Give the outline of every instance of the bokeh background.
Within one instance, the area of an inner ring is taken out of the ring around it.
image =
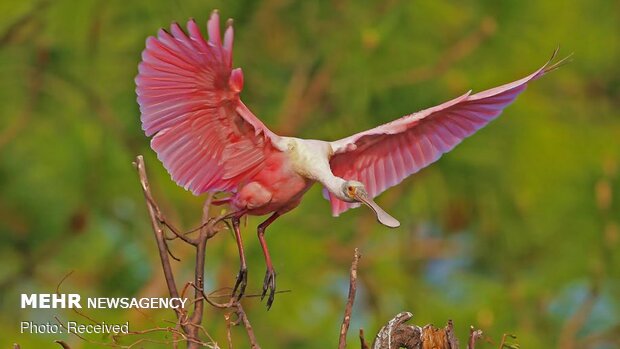
[[[273,130],[281,134],[332,140],[442,102],[472,89],[478,91],[520,78],[540,67],[560,43],[562,56],[575,52],[573,62],[533,83],[501,117],[428,168],[383,194],[378,201],[404,224],[394,231],[377,224],[368,210],[356,209],[334,219],[317,185],[306,196],[300,207],[273,224],[267,236],[278,275],[279,294],[270,312],[254,297],[243,301],[259,341],[264,348],[335,348],[348,286],[348,272],[354,247],[361,248],[360,282],[349,341],[357,348],[357,329],[362,326],[370,337],[399,311],[412,311],[417,324],[454,322],[463,343],[470,324],[482,329],[489,338],[479,348],[497,348],[502,333],[514,333],[521,348],[620,348],[620,202],[620,4],[616,1],[344,1],[186,1],[54,1],[0,1],[0,324],[0,347],[19,341],[23,348],[53,347],[54,339],[63,339],[76,348],[100,347],[66,335],[19,335],[19,320],[54,321],[53,316],[89,322],[70,311],[19,310],[19,293],[53,293],[65,274],[74,271],[61,285],[61,291],[91,297],[167,295],[138,179],[131,164],[136,154],[144,154],[156,198],[170,219],[185,229],[198,225],[203,197],[195,197],[174,184],[156,158],[141,130],[133,83],[145,38],[173,21],[184,23],[191,16],[204,25],[212,9],[219,8],[223,18],[234,17],[236,30],[234,65],[244,67],[245,78],[244,102]],[[208,242],[206,288],[212,290],[232,285],[239,265],[234,240],[227,232]],[[130,323],[132,331],[167,325],[174,317],[171,311],[88,310],[86,314],[100,321]],[[248,293],[258,293],[262,284],[264,262],[254,231],[261,218],[250,218],[244,228],[250,270]],[[224,312],[208,308],[203,325],[220,346],[227,347]],[[171,248],[183,261],[174,265],[179,282],[192,280],[192,251],[176,242]],[[232,332],[234,348],[249,347],[242,327]],[[111,338],[90,335],[89,340],[109,342]],[[144,343],[143,347],[170,347]]]

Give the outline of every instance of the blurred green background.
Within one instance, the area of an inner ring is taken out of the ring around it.
[[[616,1],[345,1],[145,1],[0,1],[0,347],[19,341],[23,348],[54,347],[52,340],[64,339],[75,348],[99,347],[66,335],[19,335],[19,320],[54,321],[53,316],[89,322],[70,311],[21,310],[18,305],[20,293],[53,293],[63,277],[72,270],[60,291],[91,297],[167,295],[142,194],[131,162],[137,154],[144,154],[154,193],[169,219],[185,229],[198,225],[203,197],[195,197],[175,185],[155,157],[140,127],[133,82],[146,37],[173,21],[184,23],[191,16],[204,25],[212,9],[219,8],[223,17],[236,19],[234,65],[243,67],[246,79],[242,99],[273,131],[286,135],[333,140],[442,102],[472,89],[478,91],[520,78],[540,67],[560,43],[562,56],[575,52],[573,62],[533,83],[501,117],[428,168],[382,195],[378,201],[404,224],[394,231],[377,224],[368,209],[356,209],[334,219],[317,185],[306,196],[300,207],[277,221],[266,235],[278,275],[278,289],[293,291],[278,295],[270,312],[254,297],[243,301],[262,348],[335,348],[348,286],[348,272],[354,247],[361,248],[360,283],[349,339],[351,348],[357,347],[357,329],[362,326],[370,339],[397,311],[411,311],[417,324],[454,322],[463,344],[470,324],[482,329],[490,339],[478,348],[496,348],[503,332],[515,334],[522,348],[620,348],[620,201],[620,4]],[[232,285],[239,265],[234,240],[226,232],[208,242],[206,289],[213,290]],[[130,321],[132,331],[167,325],[175,318],[171,311],[86,311],[87,316],[110,322]],[[258,293],[262,285],[264,262],[254,231],[261,218],[250,218],[244,229],[249,265],[249,293]],[[227,347],[224,312],[208,308],[203,325],[220,347]],[[192,280],[192,251],[176,242],[171,247],[183,261],[174,265],[179,283]],[[234,328],[234,348],[249,347],[243,328]],[[109,342],[112,338],[89,336],[89,340]],[[125,345],[140,337],[122,338]]]

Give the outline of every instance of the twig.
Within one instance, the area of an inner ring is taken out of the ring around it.
[[[509,337],[515,339],[516,339],[516,335],[515,337],[514,335],[505,333],[505,334],[502,335],[502,339],[499,346],[499,349],[503,349],[506,345],[506,338]]]
[[[200,294],[196,301],[200,300],[201,301],[205,301],[215,308],[224,309],[226,309],[234,307],[234,303],[235,303],[234,299],[230,299],[227,303],[218,303],[214,301],[211,300],[209,296],[205,294],[203,288],[201,288],[196,285],[192,282],[188,284],[193,287],[196,291],[201,293]]]
[[[163,230],[161,225],[157,217],[157,212],[161,212],[153,200],[150,200],[152,197],[148,180],[145,169],[144,160],[142,156],[138,155],[134,164],[138,172],[141,185],[147,204],[147,208],[151,219],[151,224],[156,240],[167,286],[171,297],[178,298],[178,291],[168,256],[168,249]],[[181,310],[175,309],[175,312],[180,322],[182,318]],[[190,328],[186,326],[181,326],[187,331]]]
[[[174,309],[178,320],[177,324],[184,332],[183,339],[187,341],[189,349],[199,348],[204,343],[198,339],[201,331],[206,332],[201,325],[203,317],[205,296],[203,297],[205,261],[207,240],[214,236],[219,231],[215,226],[225,217],[221,216],[214,219],[209,217],[209,207],[214,196],[210,194],[205,202],[198,237],[191,238],[182,233],[166,220],[152,195],[145,169],[143,157],[138,155],[134,164],[138,171],[139,177],[157,244],[167,286],[171,297],[178,298],[179,294],[170,263],[169,256],[176,259],[172,254],[167,243],[168,239],[165,235],[164,228],[166,227],[181,240],[195,247],[196,253],[194,282],[188,283],[195,287],[193,309],[191,315],[184,309]]]
[[[74,272],[75,271],[70,271],[61,279],[57,285],[55,290],[56,294],[60,295],[61,294],[60,289],[62,285]],[[98,324],[99,322],[81,311],[74,307],[75,308],[72,308],[73,312],[82,317],[88,320],[92,323],[94,324]]]
[[[195,272],[194,282],[199,289],[202,290],[204,286],[204,273],[207,236],[207,231],[206,227],[201,230],[196,249]],[[198,324],[202,321],[204,306],[204,302],[198,289],[196,289],[194,296],[196,300],[191,318],[191,323]]]
[[[357,285],[357,270],[360,256],[358,248],[355,248],[353,260],[350,271],[350,280],[348,297],[345,309],[344,316],[340,331],[339,344],[338,349],[344,349],[346,346],[346,337],[350,324],[352,308],[355,298],[356,291]]]
[[[207,343],[187,337],[183,332],[167,327],[162,327],[154,328],[142,331],[132,331],[127,334],[130,335],[137,335],[155,332],[166,332],[178,335],[181,339],[165,340],[155,340],[147,338],[141,338],[127,345],[123,345],[116,343],[100,342],[91,340],[76,332],[69,331],[69,330],[61,320],[56,315],[54,317],[56,321],[66,332],[71,334],[90,344],[109,347],[125,349],[130,349],[143,343],[166,344],[174,344],[181,342],[194,343],[200,347],[206,347],[213,348],[213,346]]]
[[[243,324],[246,330],[250,344],[252,349],[260,349],[260,347],[257,342],[253,329],[246,314],[243,309],[241,304],[237,301],[236,303],[235,301],[236,312],[239,318]]]
[[[214,218],[210,216],[209,209],[213,199],[213,193],[208,196],[203,206],[203,213],[200,227],[187,233],[182,233],[166,220],[154,199],[151,193],[145,170],[143,156],[137,156],[134,164],[138,170],[140,181],[155,235],[166,280],[171,297],[178,297],[178,291],[168,257],[171,254],[166,241],[178,238],[194,247],[196,251],[194,280],[186,284],[182,291],[183,296],[189,286],[194,288],[193,310],[190,317],[183,311],[177,310],[178,325],[185,334],[176,333],[188,342],[188,349],[197,348],[204,344],[198,339],[201,330],[206,333],[201,324],[203,318],[205,302],[216,308],[225,309],[233,309],[237,315],[239,322],[244,324],[252,349],[260,349],[251,325],[239,301],[231,300],[226,303],[218,303],[211,300],[204,292],[204,278],[207,241],[221,231],[216,226],[230,217],[226,215],[221,215]],[[168,228],[176,237],[168,238],[164,235],[164,227]],[[197,230],[198,234],[194,239],[186,235]],[[229,347],[233,344],[228,330],[228,337]],[[226,326],[230,325],[229,318]]]
[[[369,347],[365,339],[364,335],[364,331],[361,327],[359,333],[360,343],[361,349],[369,349]]]
[[[64,281],[73,274],[74,271],[73,270],[69,272],[58,282],[56,289],[56,294],[60,295],[60,288]]]
[[[230,336],[230,325],[235,325],[241,322],[244,326],[252,349],[260,349],[257,340],[250,322],[240,302],[233,297],[226,303],[218,303],[211,300],[209,296],[204,293],[204,290],[200,289],[197,285],[190,283],[190,285],[196,289],[201,295],[201,299],[205,301],[214,307],[222,309],[233,309],[238,318],[237,323],[233,323],[227,315],[225,316],[227,323],[227,335],[229,343],[229,347],[232,347]]]
[[[482,337],[482,331],[480,330],[475,330],[473,326],[470,326],[470,334],[468,342],[468,349],[475,349],[475,345],[476,341]]]
[[[229,349],[233,349],[232,338],[231,332],[232,324],[230,314],[225,314],[226,328],[227,340]]]
[[[187,243],[196,246],[198,242],[189,238],[184,234],[180,233],[178,229],[168,222],[166,218],[163,215],[159,207],[152,196],[150,190],[146,190],[148,191],[144,191],[145,198],[148,206],[149,204],[154,210],[155,217],[159,223],[167,227],[176,237],[181,239]],[[197,231],[203,228],[205,224],[201,224],[198,228],[190,231],[186,234]],[[167,238],[166,236],[166,240],[172,240],[175,238]],[[145,178],[148,185],[148,180],[145,174]]]
[[[72,270],[63,277],[59,282],[56,287],[56,294],[60,295],[60,288],[62,284],[66,279],[72,275],[74,271]],[[62,349],[71,349],[69,345],[63,341],[61,340],[55,340],[54,342],[58,344],[64,348]]]
[[[64,349],[71,349],[71,347],[65,342],[61,340],[55,340],[54,342],[58,344]]]

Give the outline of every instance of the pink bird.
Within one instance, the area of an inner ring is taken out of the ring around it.
[[[204,39],[194,19],[187,23],[187,34],[176,22],[171,25],[169,32],[161,28],[156,37],[148,37],[136,79],[138,102],[140,106],[142,127],[148,137],[152,137],[151,146],[175,182],[196,195],[208,192],[227,192],[232,194],[219,202],[230,204],[230,216],[240,256],[240,268],[232,294],[241,297],[247,285],[247,269],[240,229],[240,218],[245,215],[270,215],[257,229],[267,268],[261,299],[269,292],[267,308],[273,303],[276,286],[275,273],[265,239],[266,228],[282,215],[298,206],[303,196],[315,182],[319,182],[326,190],[334,217],[363,203],[372,210],[380,223],[392,228],[398,227],[400,223],[376,204],[372,198],[437,160],[463,140],[493,120],[526,88],[527,84],[559,66],[563,61],[550,65],[558,50],[547,64],[524,78],[495,88],[474,94],[468,92],[443,104],[408,115],[388,123],[337,141],[312,140],[281,136],[269,130],[239,98],[244,82],[241,68],[232,69],[233,26],[229,19],[222,41],[218,12],[214,11],[207,24],[208,40]]]

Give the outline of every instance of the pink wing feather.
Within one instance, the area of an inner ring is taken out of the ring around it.
[[[335,154],[330,161],[333,174],[348,180],[356,180],[362,182],[371,196],[374,197],[439,159],[442,154],[451,150],[464,139],[486,125],[498,116],[526,88],[527,84],[559,66],[564,60],[549,66],[556,54],[557,49],[550,61],[541,68],[523,79],[475,94],[467,93],[457,98],[439,105],[401,118],[377,127],[331,143]],[[334,216],[360,204],[343,202],[330,193],[330,199]]]
[[[138,102],[140,106],[142,126],[147,136],[153,136],[151,145],[175,182],[197,195],[207,191],[235,191],[239,184],[247,180],[260,171],[270,153],[276,151],[271,144],[278,136],[271,132],[238,98],[243,85],[243,75],[240,68],[232,70],[233,29],[230,21],[221,42],[219,16],[215,10],[207,24],[209,40],[204,39],[196,23],[191,19],[187,25],[189,36],[175,23],[171,24],[170,32],[161,29],[156,37],[148,37],[139,67],[139,73],[136,79]]]

